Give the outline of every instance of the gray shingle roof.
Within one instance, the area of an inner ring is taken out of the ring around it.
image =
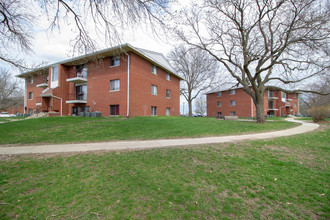
[[[31,74],[48,69],[48,67],[59,64],[64,64],[71,65],[76,62],[79,62],[79,60],[85,60],[89,58],[89,57],[98,56],[98,55],[106,57],[106,56],[110,56],[111,53],[117,53],[121,51],[127,51],[125,52],[131,51],[143,57],[166,71],[182,80],[181,76],[176,75],[173,68],[163,54],[156,52],[140,48],[137,48],[129,44],[124,44],[109,48],[88,54],[84,55],[58,62],[39,68],[34,69],[30,71],[19,74],[17,77],[21,77],[23,78]]]

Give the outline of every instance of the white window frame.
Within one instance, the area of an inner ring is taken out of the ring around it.
[[[151,115],[153,116],[157,116],[157,106],[151,106]]]
[[[151,72],[156,75],[157,75],[157,66],[153,64],[151,66]]]
[[[120,55],[116,55],[118,56],[111,56],[110,59],[110,67],[115,67],[120,66]],[[112,64],[113,59],[114,60],[115,61],[113,66]],[[119,61],[118,65],[117,63],[116,65],[116,61]]]
[[[157,86],[155,85],[151,85],[151,94],[157,96]]]
[[[28,99],[29,97],[29,100],[33,100],[33,92],[29,92],[28,97],[29,95]],[[31,98],[30,96],[31,93]]]
[[[217,103],[217,107],[221,107],[221,102],[219,100]]]
[[[166,116],[170,116],[171,115],[170,112],[170,108],[167,107],[166,110]]]
[[[166,90],[166,98],[171,98],[171,90],[167,89]]]
[[[120,91],[120,79],[113,79],[115,80],[110,80],[110,92],[113,92]],[[112,85],[112,81],[113,83],[115,85]]]
[[[168,73],[166,73],[166,79],[167,81],[171,81],[171,75]]]
[[[229,93],[231,95],[235,95],[235,90],[230,90]]]
[[[55,88],[58,87],[59,73],[59,66],[57,65],[53,66],[51,68],[51,88]],[[57,74],[54,74],[55,73]]]
[[[235,106],[236,104],[235,100],[230,100],[230,106]]]

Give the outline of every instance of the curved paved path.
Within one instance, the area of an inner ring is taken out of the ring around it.
[[[300,126],[289,129],[278,131],[259,133],[253,134],[237,135],[216,137],[194,138],[172,139],[147,140],[143,141],[118,141],[94,143],[65,144],[42,145],[28,146],[0,147],[0,154],[4,155],[5,154],[9,155],[14,154],[46,153],[80,152],[104,150],[117,150],[138,149],[157,148],[178,146],[193,145],[199,145],[219,143],[233,142],[249,140],[253,140],[264,139],[288,136],[299,134],[312,131],[318,128],[320,126],[314,123],[301,121],[294,121],[302,124]],[[288,121],[292,121],[294,119],[287,119]]]

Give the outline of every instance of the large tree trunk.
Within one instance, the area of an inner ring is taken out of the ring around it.
[[[265,122],[264,105],[264,91],[259,91],[257,92],[256,93],[256,97],[254,102],[256,107],[256,115],[257,123],[263,123]]]
[[[189,117],[193,116],[192,115],[192,100],[188,100],[189,113]]]

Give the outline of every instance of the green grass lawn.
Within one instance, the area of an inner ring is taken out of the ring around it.
[[[313,120],[312,117],[297,117],[296,120],[303,120],[312,121]],[[325,121],[330,121],[330,118],[326,118]]]
[[[96,118],[74,117],[50,117],[46,118],[31,119],[8,123],[0,124],[0,144],[21,144],[44,143],[90,142],[116,140],[127,140],[138,139],[142,140],[149,139],[192,137],[194,137],[250,133],[284,129],[296,126],[297,124],[283,121],[267,122],[264,124],[258,124],[254,122],[226,121],[209,118],[175,117],[138,117],[126,119],[127,118]]]
[[[275,117],[265,117],[265,120],[284,120],[288,117],[277,117],[273,116]],[[248,119],[248,117],[239,117],[239,119]],[[251,119],[255,120],[255,118],[253,118]]]
[[[330,129],[327,130],[272,140],[247,142],[239,144],[227,144],[192,147],[130,151],[106,152],[52,156],[16,156],[2,157],[0,161],[0,219],[18,218],[23,219],[133,219],[261,219],[330,219],[330,203],[329,185],[330,179],[329,158],[329,141]]]

